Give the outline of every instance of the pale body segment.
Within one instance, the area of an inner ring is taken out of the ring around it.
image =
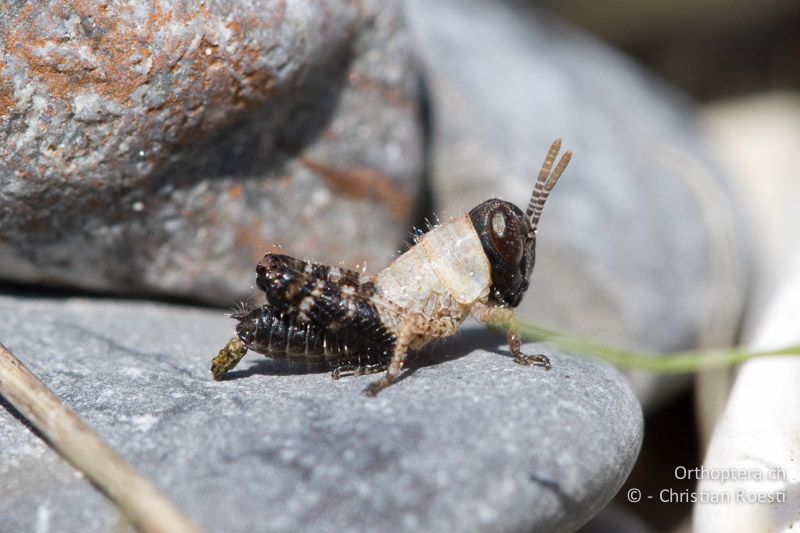
[[[386,370],[385,376],[367,386],[366,394],[373,396],[397,380],[410,349],[419,349],[432,339],[454,335],[470,313],[483,323],[502,325],[508,329],[509,347],[517,363],[551,367],[545,355],[522,355],[516,317],[514,311],[528,287],[528,279],[533,268],[537,225],[545,200],[570,160],[571,152],[566,152],[553,170],[553,164],[560,148],[558,139],[548,152],[525,214],[511,203],[495,199],[487,200],[466,214],[433,228],[376,276],[368,277],[353,271],[313,263],[275,254],[267,254],[257,267],[257,285],[266,294],[266,304],[231,315],[238,320],[237,335],[219,353],[212,363],[213,376],[220,380],[250,349],[274,358],[327,363],[334,367],[333,377],[338,379],[343,373],[364,374]]]
[[[385,324],[399,336],[405,323],[412,319],[419,324],[430,323],[429,327],[436,330],[429,336],[422,333],[416,335],[410,347],[415,350],[436,337],[454,334],[469,314],[475,304],[488,299],[491,280],[491,267],[482,249],[481,242],[468,216],[464,215],[434,228],[429,232],[421,236],[418,242],[375,277],[374,281],[380,295],[376,306]]]

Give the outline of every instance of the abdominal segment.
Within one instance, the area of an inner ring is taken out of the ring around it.
[[[277,359],[312,362],[328,362],[336,365],[345,364],[371,364],[383,362],[390,358],[394,345],[394,339],[388,337],[381,341],[372,339],[353,328],[343,328],[334,332],[324,328],[312,321],[292,313],[288,313],[267,304],[252,309],[244,313],[234,316],[239,322],[236,329],[238,336],[249,349]]]

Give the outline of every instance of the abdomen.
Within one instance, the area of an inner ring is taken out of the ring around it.
[[[344,330],[337,333],[327,331],[314,323],[280,312],[268,305],[263,305],[249,311],[246,315],[238,317],[237,334],[248,349],[278,359],[285,359],[296,361],[341,363],[345,362],[373,363],[383,361],[390,358],[394,343],[389,339],[382,343],[367,338],[351,330]]]
[[[378,362],[391,356],[395,340],[394,334],[385,327],[371,301],[374,291],[373,284],[353,271],[313,263],[277,254],[267,254],[257,267],[257,284],[266,294],[267,304],[238,315],[237,335],[249,349],[276,358],[314,362]]]

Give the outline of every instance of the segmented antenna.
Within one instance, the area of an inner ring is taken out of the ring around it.
[[[572,155],[572,151],[566,151],[562,156],[552,173],[553,164],[561,148],[561,139],[557,138],[552,144],[542,166],[538,177],[526,212],[531,224],[531,228],[535,231],[542,212],[543,207],[551,191],[569,163]]]

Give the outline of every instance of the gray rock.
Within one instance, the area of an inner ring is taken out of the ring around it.
[[[412,67],[400,3],[369,0],[280,1],[262,0],[177,3],[165,0],[90,2],[53,1],[6,2],[0,13],[0,272],[4,279],[116,291],[178,294],[226,304],[248,292],[254,264],[266,251],[282,246],[293,253],[332,262],[384,264],[405,236],[421,183],[422,137],[417,101],[417,74]]]
[[[437,344],[416,359],[407,377],[372,400],[360,393],[371,377],[330,380],[327,374],[250,355],[227,381],[212,382],[208,368],[210,359],[232,333],[232,323],[218,311],[127,301],[0,296],[0,339],[134,465],[209,531],[333,531],[350,530],[445,531],[574,530],[601,509],[621,486],[637,457],[642,435],[641,409],[624,376],[607,365],[552,351],[546,346],[526,345],[528,352],[543,350],[553,361],[552,371],[516,366],[501,345],[504,338],[471,328],[450,342]],[[85,480],[80,478],[5,408],[0,411],[0,520],[4,531],[54,530],[107,531],[120,528],[118,512]]]
[[[728,179],[712,162],[698,132],[691,105],[637,66],[601,43],[523,3],[510,0],[409,0],[410,21],[429,84],[433,124],[432,184],[444,220],[496,195],[525,206],[543,158],[553,138],[563,137],[565,147],[574,150],[574,158],[543,212],[531,289],[520,309],[523,318],[623,347],[661,351],[730,344],[738,328],[745,289],[746,237]],[[674,383],[637,373],[634,377],[642,399],[649,402]]]

